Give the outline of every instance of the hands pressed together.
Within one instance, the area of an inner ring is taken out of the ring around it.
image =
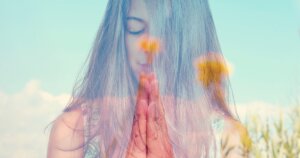
[[[173,151],[168,134],[165,118],[163,106],[161,103],[160,98],[158,84],[154,74],[141,74],[140,79],[135,112],[131,134],[131,138],[128,145],[126,158],[173,158]]]

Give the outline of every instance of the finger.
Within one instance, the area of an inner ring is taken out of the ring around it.
[[[147,102],[144,100],[140,100],[137,106],[138,107],[137,109],[136,116],[138,124],[139,131],[139,135],[140,135],[144,144],[146,144],[146,127],[147,119],[146,121],[147,117],[146,115],[147,111]]]
[[[157,128],[156,115],[156,105],[155,107],[154,103],[150,103],[152,104],[149,104],[147,114],[147,122],[146,126],[147,134],[147,143],[157,139],[158,135],[158,131],[159,129]]]
[[[146,115],[147,105],[145,100],[141,100],[137,103],[136,108],[136,109],[134,117],[132,131],[131,140],[133,148],[134,151],[136,147],[137,149],[138,147],[139,151],[145,151],[146,147]]]
[[[159,98],[159,91],[158,82],[155,78],[153,79],[149,79],[150,91],[149,96],[149,100],[152,101],[157,101]]]
[[[160,110],[158,108],[163,106],[158,104],[162,104],[159,102],[151,102],[148,107],[147,124],[147,125],[149,124],[150,125],[147,129],[147,133],[148,132],[148,128],[151,130],[154,129],[150,127],[154,127],[157,129],[155,130],[160,130],[162,133],[167,134],[167,125],[164,113],[163,112],[159,112]]]
[[[130,142],[129,146],[130,145],[129,151],[132,153],[137,153],[135,152],[142,153],[146,151],[146,146],[142,140],[141,135],[140,137],[139,129],[137,121],[135,121],[135,123],[133,125],[131,138]]]
[[[139,84],[137,96],[137,103],[139,99],[140,100],[146,100],[148,103],[148,91],[150,90],[148,90],[150,86],[147,75],[146,76],[143,72],[140,76],[139,80]]]
[[[153,102],[158,106],[157,108],[159,115],[163,115],[163,117],[165,113],[164,110],[162,102],[161,104],[160,96],[158,81],[155,76],[154,74],[149,77],[150,90],[149,99],[149,104]]]
[[[143,142],[146,144],[146,118],[147,120],[146,115],[148,103],[148,94],[147,87],[149,88],[148,76],[146,74],[142,73],[140,76],[140,82],[138,92],[136,109],[135,116],[136,120],[137,119],[139,131]]]
[[[155,81],[156,79],[157,81],[155,73],[152,72],[148,74],[148,79],[150,86],[150,92],[152,89],[151,82]]]
[[[156,79],[157,78],[153,75],[149,77],[150,79],[150,83],[151,91],[149,95],[149,105],[154,105],[155,107],[156,112],[155,113],[155,120],[156,122],[163,132],[166,132],[167,130],[167,126],[165,118],[165,113],[163,105],[160,99],[159,89],[158,82]],[[151,118],[151,115],[150,116]]]
[[[154,101],[149,104],[147,114],[147,153],[152,153],[152,157],[154,153],[155,154],[164,155],[161,157],[171,158],[172,156],[172,146],[171,146],[164,115],[162,115],[159,113],[157,108],[160,107],[156,104],[160,102],[154,102]]]

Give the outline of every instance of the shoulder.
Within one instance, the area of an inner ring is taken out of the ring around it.
[[[238,156],[235,154],[247,151],[251,148],[252,143],[247,129],[241,122],[231,118],[224,118],[224,126],[222,134],[222,150],[223,154],[227,154],[230,158],[233,155]]]
[[[58,116],[56,120],[55,120],[50,133],[48,145],[48,157],[60,157],[56,155],[60,155],[68,153],[65,151],[69,150],[71,150],[67,152],[72,153],[77,155],[81,155],[83,150],[84,149],[80,147],[84,144],[84,125],[83,112],[80,108],[67,112],[65,112]],[[66,156],[67,158],[67,155],[63,155]]]

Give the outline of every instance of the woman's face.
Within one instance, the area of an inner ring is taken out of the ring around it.
[[[125,45],[126,45],[128,59],[135,78],[138,79],[141,72],[147,72],[150,70],[150,66],[152,66],[147,63],[147,57],[145,53],[139,47],[139,42],[143,37],[147,37],[148,35],[149,29],[148,16],[145,3],[143,0],[132,0],[129,12],[127,16],[126,23]]]

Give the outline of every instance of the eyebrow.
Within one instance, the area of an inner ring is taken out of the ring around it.
[[[146,22],[142,19],[137,17],[131,16],[129,16],[125,19],[128,20],[134,20],[144,23]]]

